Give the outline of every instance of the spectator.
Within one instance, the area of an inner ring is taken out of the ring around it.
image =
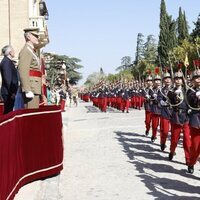
[[[4,112],[2,113],[6,114],[12,111],[13,111],[13,109],[15,101],[15,96],[17,92],[18,88],[18,79],[17,70],[14,63],[13,59],[15,55],[15,52],[12,46],[11,45],[7,45],[2,48],[2,53],[4,56],[4,57],[0,64],[0,68],[2,79],[1,93],[4,103]]]

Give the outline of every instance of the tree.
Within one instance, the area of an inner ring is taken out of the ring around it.
[[[150,63],[154,63],[157,57],[157,46],[156,41],[153,35],[149,35],[148,37],[147,35],[147,40],[144,44],[143,53],[143,57],[145,61],[146,59],[146,62]]]
[[[100,70],[100,74],[105,75],[103,68],[101,66]]]
[[[63,63],[66,67],[66,69],[63,68],[63,69],[66,73],[70,84],[75,85],[79,82],[78,81],[82,79],[82,76],[80,72],[77,71],[83,67],[83,66],[77,63],[81,62],[81,60],[77,58],[73,57],[69,57],[65,55],[60,55],[49,53],[44,53],[44,56],[46,61],[46,65],[47,77],[50,81],[51,85],[55,85],[58,79],[59,79],[59,76]]]
[[[91,74],[87,77],[87,78],[86,82],[83,84],[90,87],[98,83],[102,78],[102,74],[99,72],[95,72]]]
[[[143,44],[144,42],[143,37],[144,37],[142,33],[138,33],[137,38],[137,40],[136,53],[135,58],[134,65],[137,65],[140,60],[142,59],[143,51]]]
[[[196,38],[199,37],[200,37],[200,14],[199,14],[196,22],[194,22],[195,27],[192,32],[191,35],[191,36],[194,42]]]
[[[125,56],[121,58],[121,65],[120,66],[116,68],[116,71],[126,70],[126,69],[130,68],[131,64],[131,57],[129,56]]]
[[[188,24],[186,20],[186,16],[184,11],[184,13],[182,13],[181,7],[179,7],[179,15],[177,21],[179,22],[177,23],[178,27],[177,29],[178,35],[178,41],[180,45],[181,43],[184,39],[188,39],[189,35],[188,30]]]
[[[158,58],[159,62],[162,66],[166,66],[168,62],[168,55],[170,50],[174,48],[176,44],[175,27],[175,22],[172,18],[172,17],[167,14],[165,2],[164,0],[161,0],[160,15],[160,30],[158,48]]]

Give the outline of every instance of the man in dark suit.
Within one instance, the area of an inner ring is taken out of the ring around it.
[[[18,89],[18,81],[17,70],[14,63],[13,59],[15,55],[14,49],[9,45],[6,46],[2,48],[2,53],[4,56],[4,57],[0,64],[0,70],[2,78],[1,94],[4,102],[4,114],[6,114],[12,111],[14,106],[15,98],[16,93]]]

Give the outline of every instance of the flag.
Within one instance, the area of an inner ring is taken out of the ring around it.
[[[184,62],[184,66],[187,67],[189,66],[188,56],[186,52],[186,54]]]

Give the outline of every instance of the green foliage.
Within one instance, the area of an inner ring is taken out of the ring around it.
[[[172,18],[172,17],[167,14],[165,2],[164,0],[161,0],[161,6],[160,11],[161,9],[160,16],[160,31],[158,49],[158,59],[162,65],[162,66],[166,66],[168,58],[169,51],[175,47],[176,43],[175,22]]]
[[[199,14],[196,22],[194,22],[195,27],[192,32],[191,35],[193,41],[195,41],[197,37],[200,37],[200,14]]]
[[[178,41],[180,45],[181,43],[184,39],[188,39],[189,35],[188,30],[188,25],[186,20],[185,11],[183,14],[180,6],[179,11],[179,15],[177,21],[178,21],[177,25],[178,25],[177,31],[178,29]]]
[[[121,71],[122,69],[122,71],[127,69],[131,67],[131,61],[132,63],[131,58],[130,56],[125,56],[121,58],[121,65],[115,69],[117,70],[115,71]]]
[[[197,59],[198,57],[198,44],[194,44],[194,43],[189,41],[189,40],[186,39],[182,41],[182,44],[181,44],[173,49],[173,50],[169,52],[169,56],[170,62],[174,70],[176,69],[176,68],[177,63],[184,63],[187,55],[189,64],[188,68],[191,69],[193,68],[193,60]]]
[[[137,38],[136,54],[136,55],[134,63],[136,66],[141,59],[142,59],[143,55],[143,48],[144,42],[143,37],[144,37],[142,33],[138,33]]]
[[[85,83],[83,84],[86,85],[88,87],[90,87],[96,84],[101,80],[105,79],[106,75],[101,73],[102,72],[95,72],[91,74],[90,74],[87,79]]]
[[[80,72],[77,71],[83,67],[83,66],[78,63],[82,61],[80,59],[73,57],[69,57],[65,55],[60,55],[49,53],[44,53],[45,60],[46,63],[47,79],[51,80],[50,81],[51,85],[55,85],[58,78],[59,78],[61,69],[62,69],[64,63],[64,66],[66,66],[66,68],[62,70],[65,71],[70,84],[75,85],[79,82],[78,81],[82,79],[82,76]]]

